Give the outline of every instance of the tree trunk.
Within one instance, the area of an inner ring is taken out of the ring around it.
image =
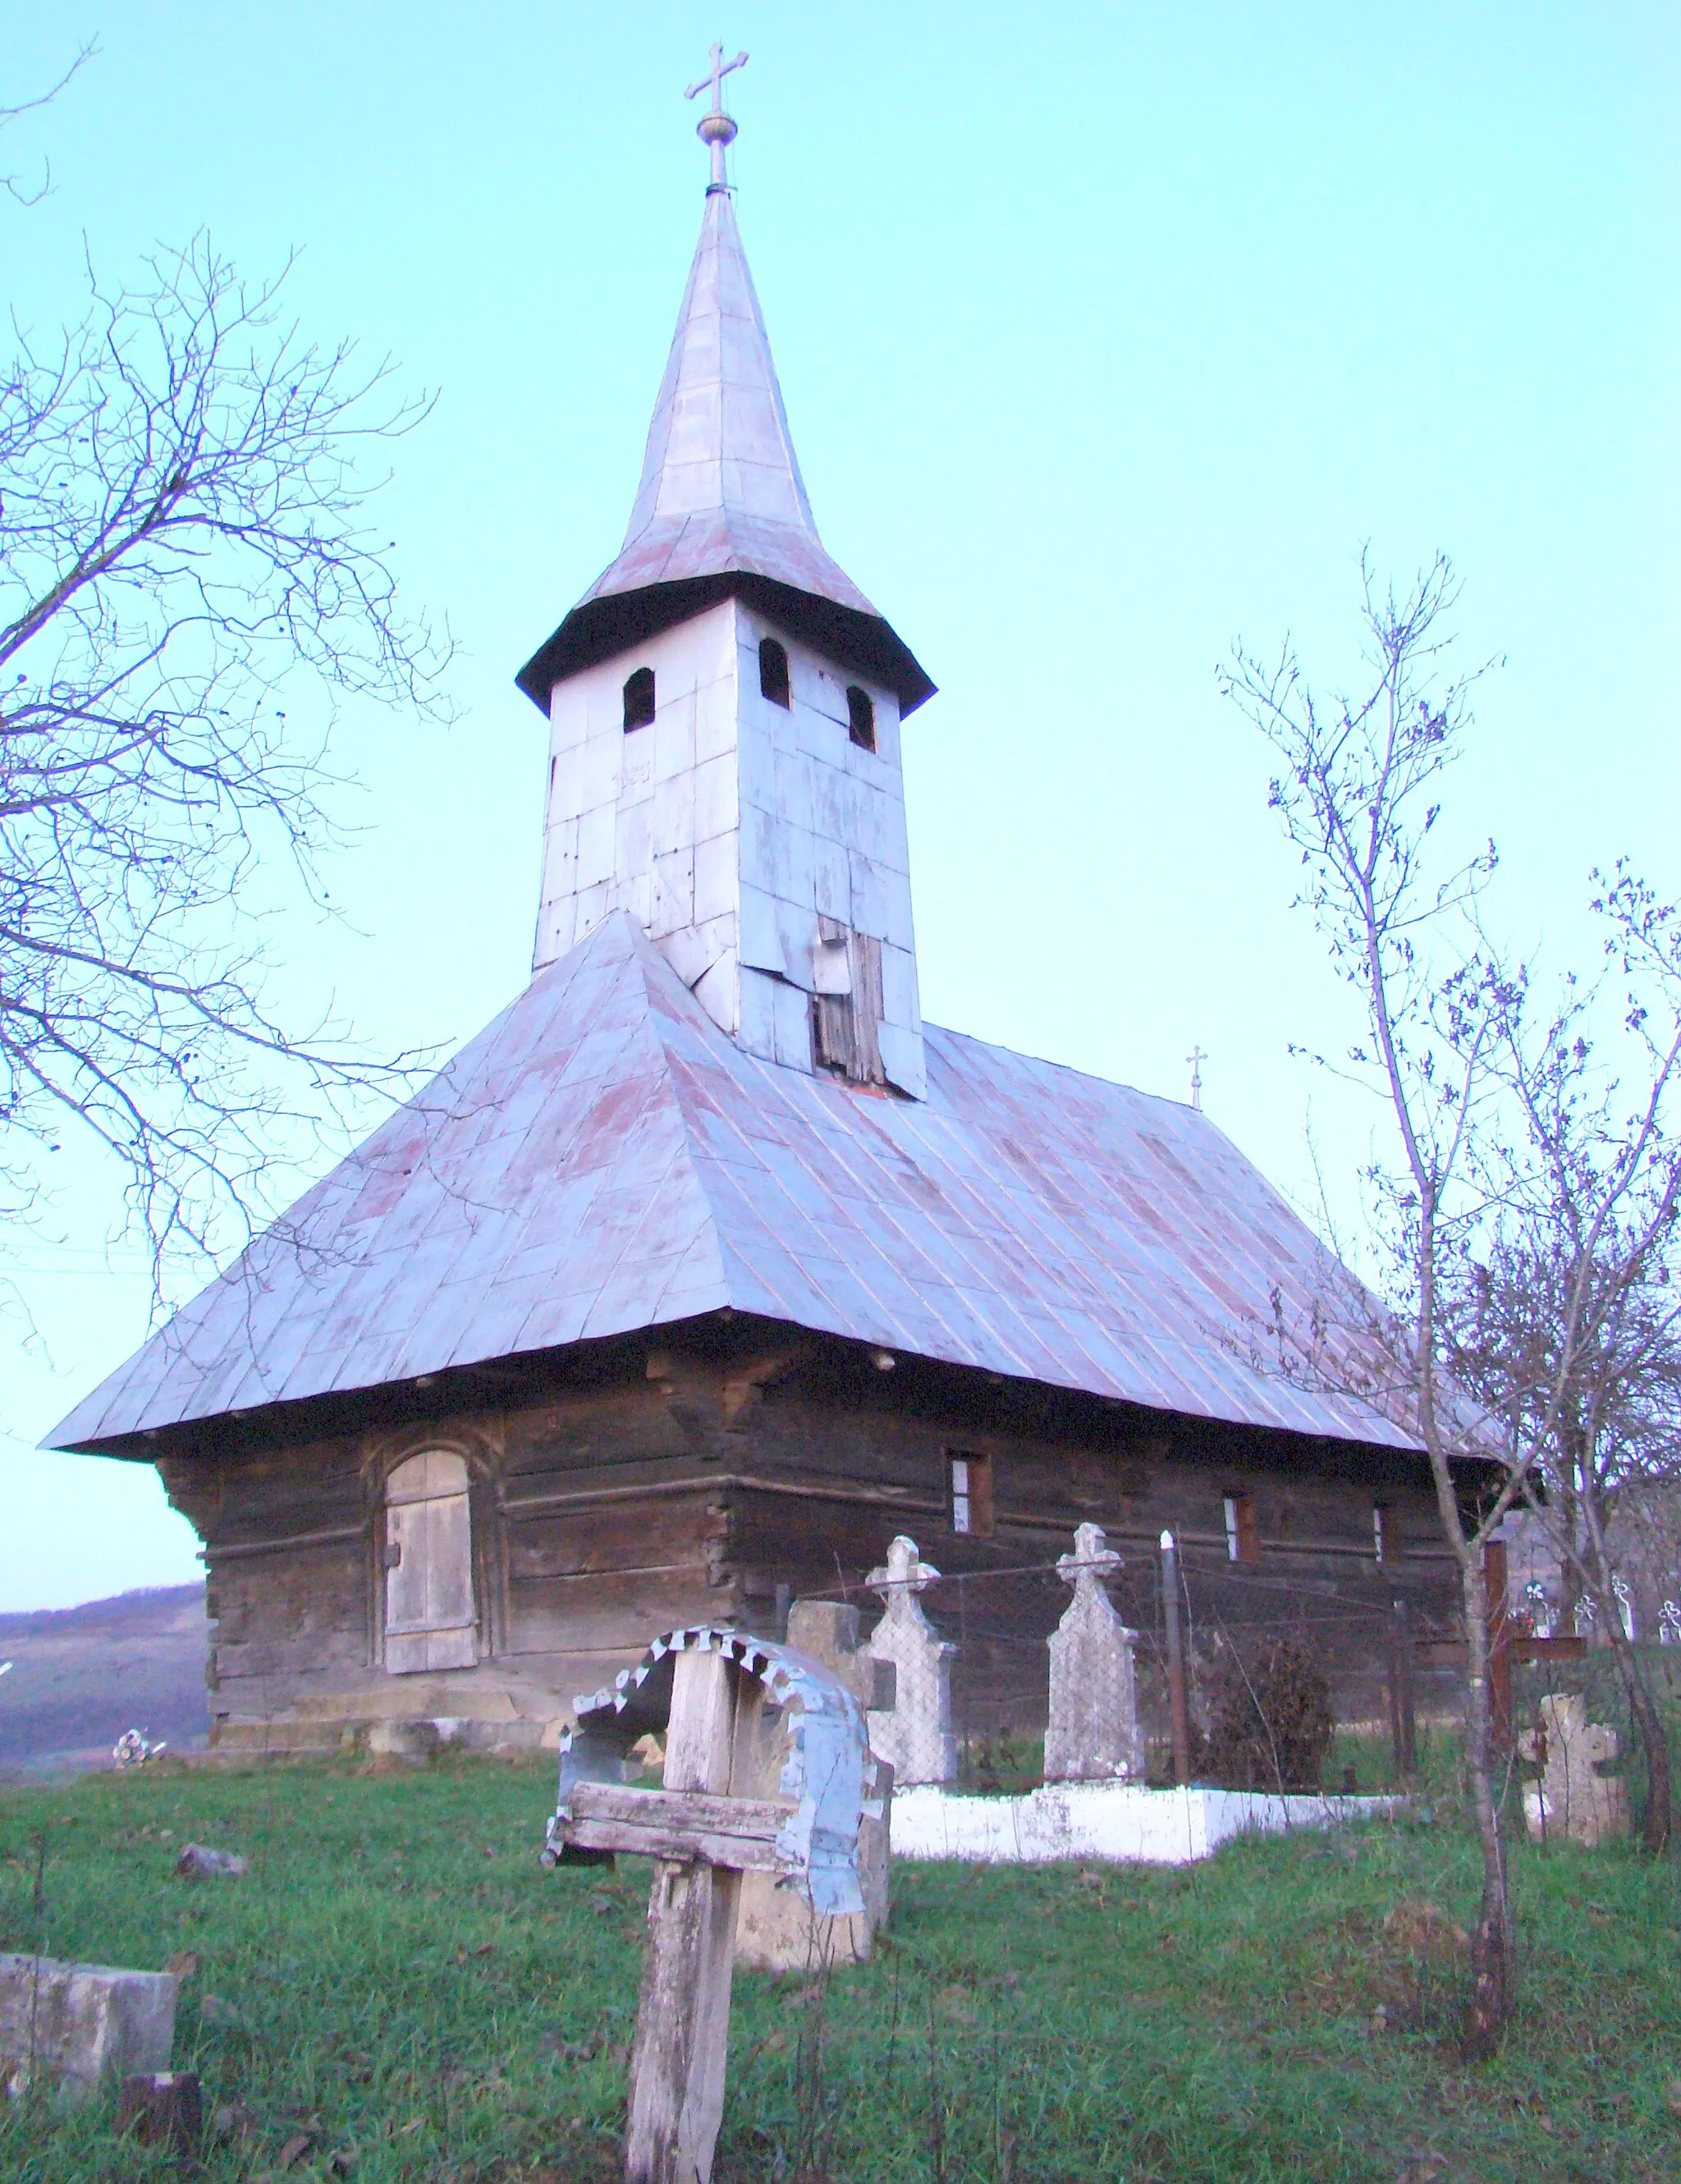
[[[1488,1605],[1483,1574],[1469,1553],[1461,1560],[1461,1581],[1469,1660],[1467,1700],[1467,1755],[1475,1819],[1484,1872],[1482,1900],[1472,1942],[1472,1992],[1464,2014],[1463,2050],[1467,2061],[1488,2060],[1498,2051],[1514,2003],[1515,1961],[1503,1841],[1493,1784],[1493,1739]]]

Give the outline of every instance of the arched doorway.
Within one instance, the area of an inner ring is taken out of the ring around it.
[[[385,1659],[388,1671],[397,1674],[471,1666],[478,1658],[468,1471],[459,1454],[435,1449],[409,1457],[391,1472],[386,1489],[385,1602]]]

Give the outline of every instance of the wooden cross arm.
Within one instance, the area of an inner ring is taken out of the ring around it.
[[[732,1870],[782,1873],[789,1863],[776,1849],[777,1839],[798,1809],[792,1802],[582,1781],[575,1783],[554,1835],[570,1847],[687,1862],[697,1861]]]

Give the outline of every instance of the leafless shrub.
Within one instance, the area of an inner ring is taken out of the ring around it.
[[[1200,1696],[1207,1723],[1196,1772],[1225,1786],[1280,1792],[1315,1791],[1321,1787],[1335,1730],[1335,1715],[1329,1683],[1308,1647],[1294,1637],[1273,1633],[1241,1652],[1229,1638],[1221,1641],[1201,1680]]]

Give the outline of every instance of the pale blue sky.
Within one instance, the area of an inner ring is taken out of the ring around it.
[[[345,723],[365,833],[334,876],[362,937],[297,921],[288,938],[287,990],[310,1013],[329,993],[370,1039],[459,1039],[492,1016],[526,975],[534,911],[544,733],[510,677],[617,548],[700,211],[705,163],[682,96],[715,36],[753,55],[732,85],[739,213],[824,540],[943,686],[905,735],[923,1006],[932,1020],[1182,1097],[1200,1040],[1211,1113],[1280,1183],[1302,1190],[1309,1095],[1339,1179],[1350,1173],[1370,1120],[1287,1058],[1289,1041],[1334,1037],[1339,1002],[1310,929],[1287,911],[1293,872],[1265,806],[1266,752],[1217,697],[1214,671],[1236,635],[1270,648],[1289,630],[1330,677],[1349,657],[1360,547],[1404,575],[1441,545],[1464,571],[1467,652],[1506,656],[1481,696],[1479,749],[1456,781],[1456,822],[1501,843],[1500,921],[1528,944],[1569,948],[1588,866],[1627,851],[1667,890],[1681,890],[1676,725],[1678,24],[1673,5],[1150,4],[637,5],[139,5],[129,3],[12,12],[0,102],[33,92],[90,33],[101,53],[53,110],[14,132],[13,162],[50,150],[56,193],[33,213],[0,210],[6,293],[25,323],[48,326],[72,305],[83,238],[108,278],[200,226],[253,275],[300,248],[292,304],[321,337],[348,333],[440,395],[435,419],[403,449],[386,510],[407,584],[454,625],[460,723],[448,733],[378,716]],[[192,1574],[193,1540],[147,1471],[29,1453],[29,1444],[144,1332],[144,1284],[101,1268],[109,1211],[93,1172],[75,1173],[58,1227],[17,1250],[51,1367],[1,1329],[0,1608],[54,1603]]]

